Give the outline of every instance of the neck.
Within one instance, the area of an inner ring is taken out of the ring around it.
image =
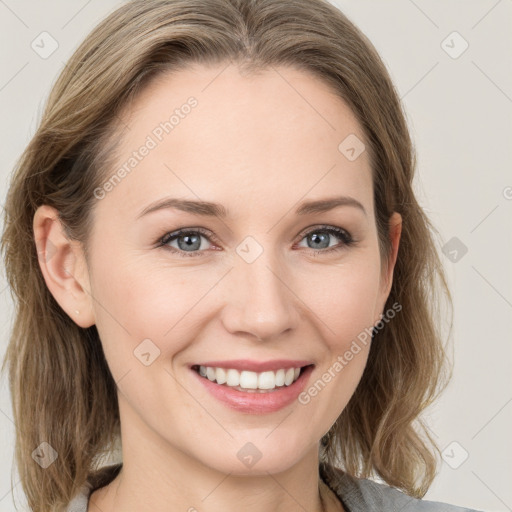
[[[170,470],[167,478],[153,468],[141,471],[139,467],[135,474],[129,469],[131,464],[124,462],[123,467],[118,476],[108,485],[92,493],[89,503],[89,512],[122,510],[126,512],[149,509],[154,510],[184,510],[191,512],[239,511],[241,507],[247,511],[291,512],[304,510],[322,512],[342,509],[331,508],[336,499],[322,481],[315,475],[311,478],[298,480],[292,476],[297,473],[294,468],[288,471],[263,477],[236,477],[224,474],[210,475],[200,475],[196,472],[183,471],[183,467]]]

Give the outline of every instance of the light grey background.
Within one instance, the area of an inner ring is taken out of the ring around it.
[[[404,103],[418,155],[417,193],[420,201],[439,230],[444,244],[455,237],[468,251],[443,255],[454,297],[454,328],[452,337],[455,357],[454,378],[440,401],[425,416],[442,450],[446,448],[439,474],[425,498],[490,511],[512,511],[512,339],[512,171],[512,70],[512,0],[430,0],[333,0],[374,43],[388,67]],[[1,55],[0,78],[1,200],[2,204],[13,165],[35,131],[48,91],[70,55],[95,24],[121,3],[113,0],[48,0],[44,2],[0,0],[0,39]],[[0,511],[14,511],[10,489],[14,428],[5,375],[0,382]],[[2,268],[0,287],[0,357],[4,355],[12,319],[12,305]],[[46,30],[58,43],[58,49],[44,60],[30,46]],[[17,474],[13,474],[14,496],[24,504]],[[470,46],[455,59],[466,41]]]

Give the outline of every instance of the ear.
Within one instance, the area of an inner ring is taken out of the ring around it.
[[[76,324],[84,328],[94,325],[95,321],[92,305],[87,267],[81,244],[68,239],[56,209],[47,205],[42,205],[35,212],[33,222],[33,229],[40,267],[48,289],[61,307]]]
[[[378,312],[379,315],[375,321],[374,325],[379,322],[381,313],[383,313],[383,310],[391,289],[393,280],[393,273],[397,258],[402,228],[402,217],[398,212],[394,212],[390,218],[389,223],[389,236],[391,243],[391,249],[386,267],[382,269],[381,282],[381,288]]]

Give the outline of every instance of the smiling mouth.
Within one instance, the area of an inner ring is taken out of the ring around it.
[[[235,369],[195,365],[191,368],[202,377],[214,383],[240,391],[251,393],[267,393],[282,390],[292,385],[308,367],[314,365],[292,368],[284,368],[274,371],[253,372],[244,370],[240,371]]]

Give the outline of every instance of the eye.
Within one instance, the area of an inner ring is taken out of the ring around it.
[[[355,241],[350,234],[350,233],[343,229],[333,226],[319,226],[303,234],[302,240],[306,238],[307,247],[312,248],[315,254],[329,252],[339,250],[352,245]],[[343,242],[331,245],[330,244],[334,238],[337,238]]]
[[[209,233],[201,228],[186,228],[164,235],[159,241],[159,245],[168,249],[184,257],[200,255],[205,248],[205,244],[202,243],[202,239],[210,240],[208,237]],[[173,246],[169,244],[176,242],[177,246]]]
[[[207,248],[208,243],[203,243],[203,239],[209,242],[214,237],[210,232],[201,228],[185,228],[166,234],[158,240],[157,247],[162,247],[183,257],[196,256],[202,255]],[[308,246],[316,254],[329,252],[343,249],[355,243],[350,233],[343,229],[333,226],[318,226],[302,234],[302,240],[306,239]],[[331,242],[336,238],[342,242],[332,245]]]

